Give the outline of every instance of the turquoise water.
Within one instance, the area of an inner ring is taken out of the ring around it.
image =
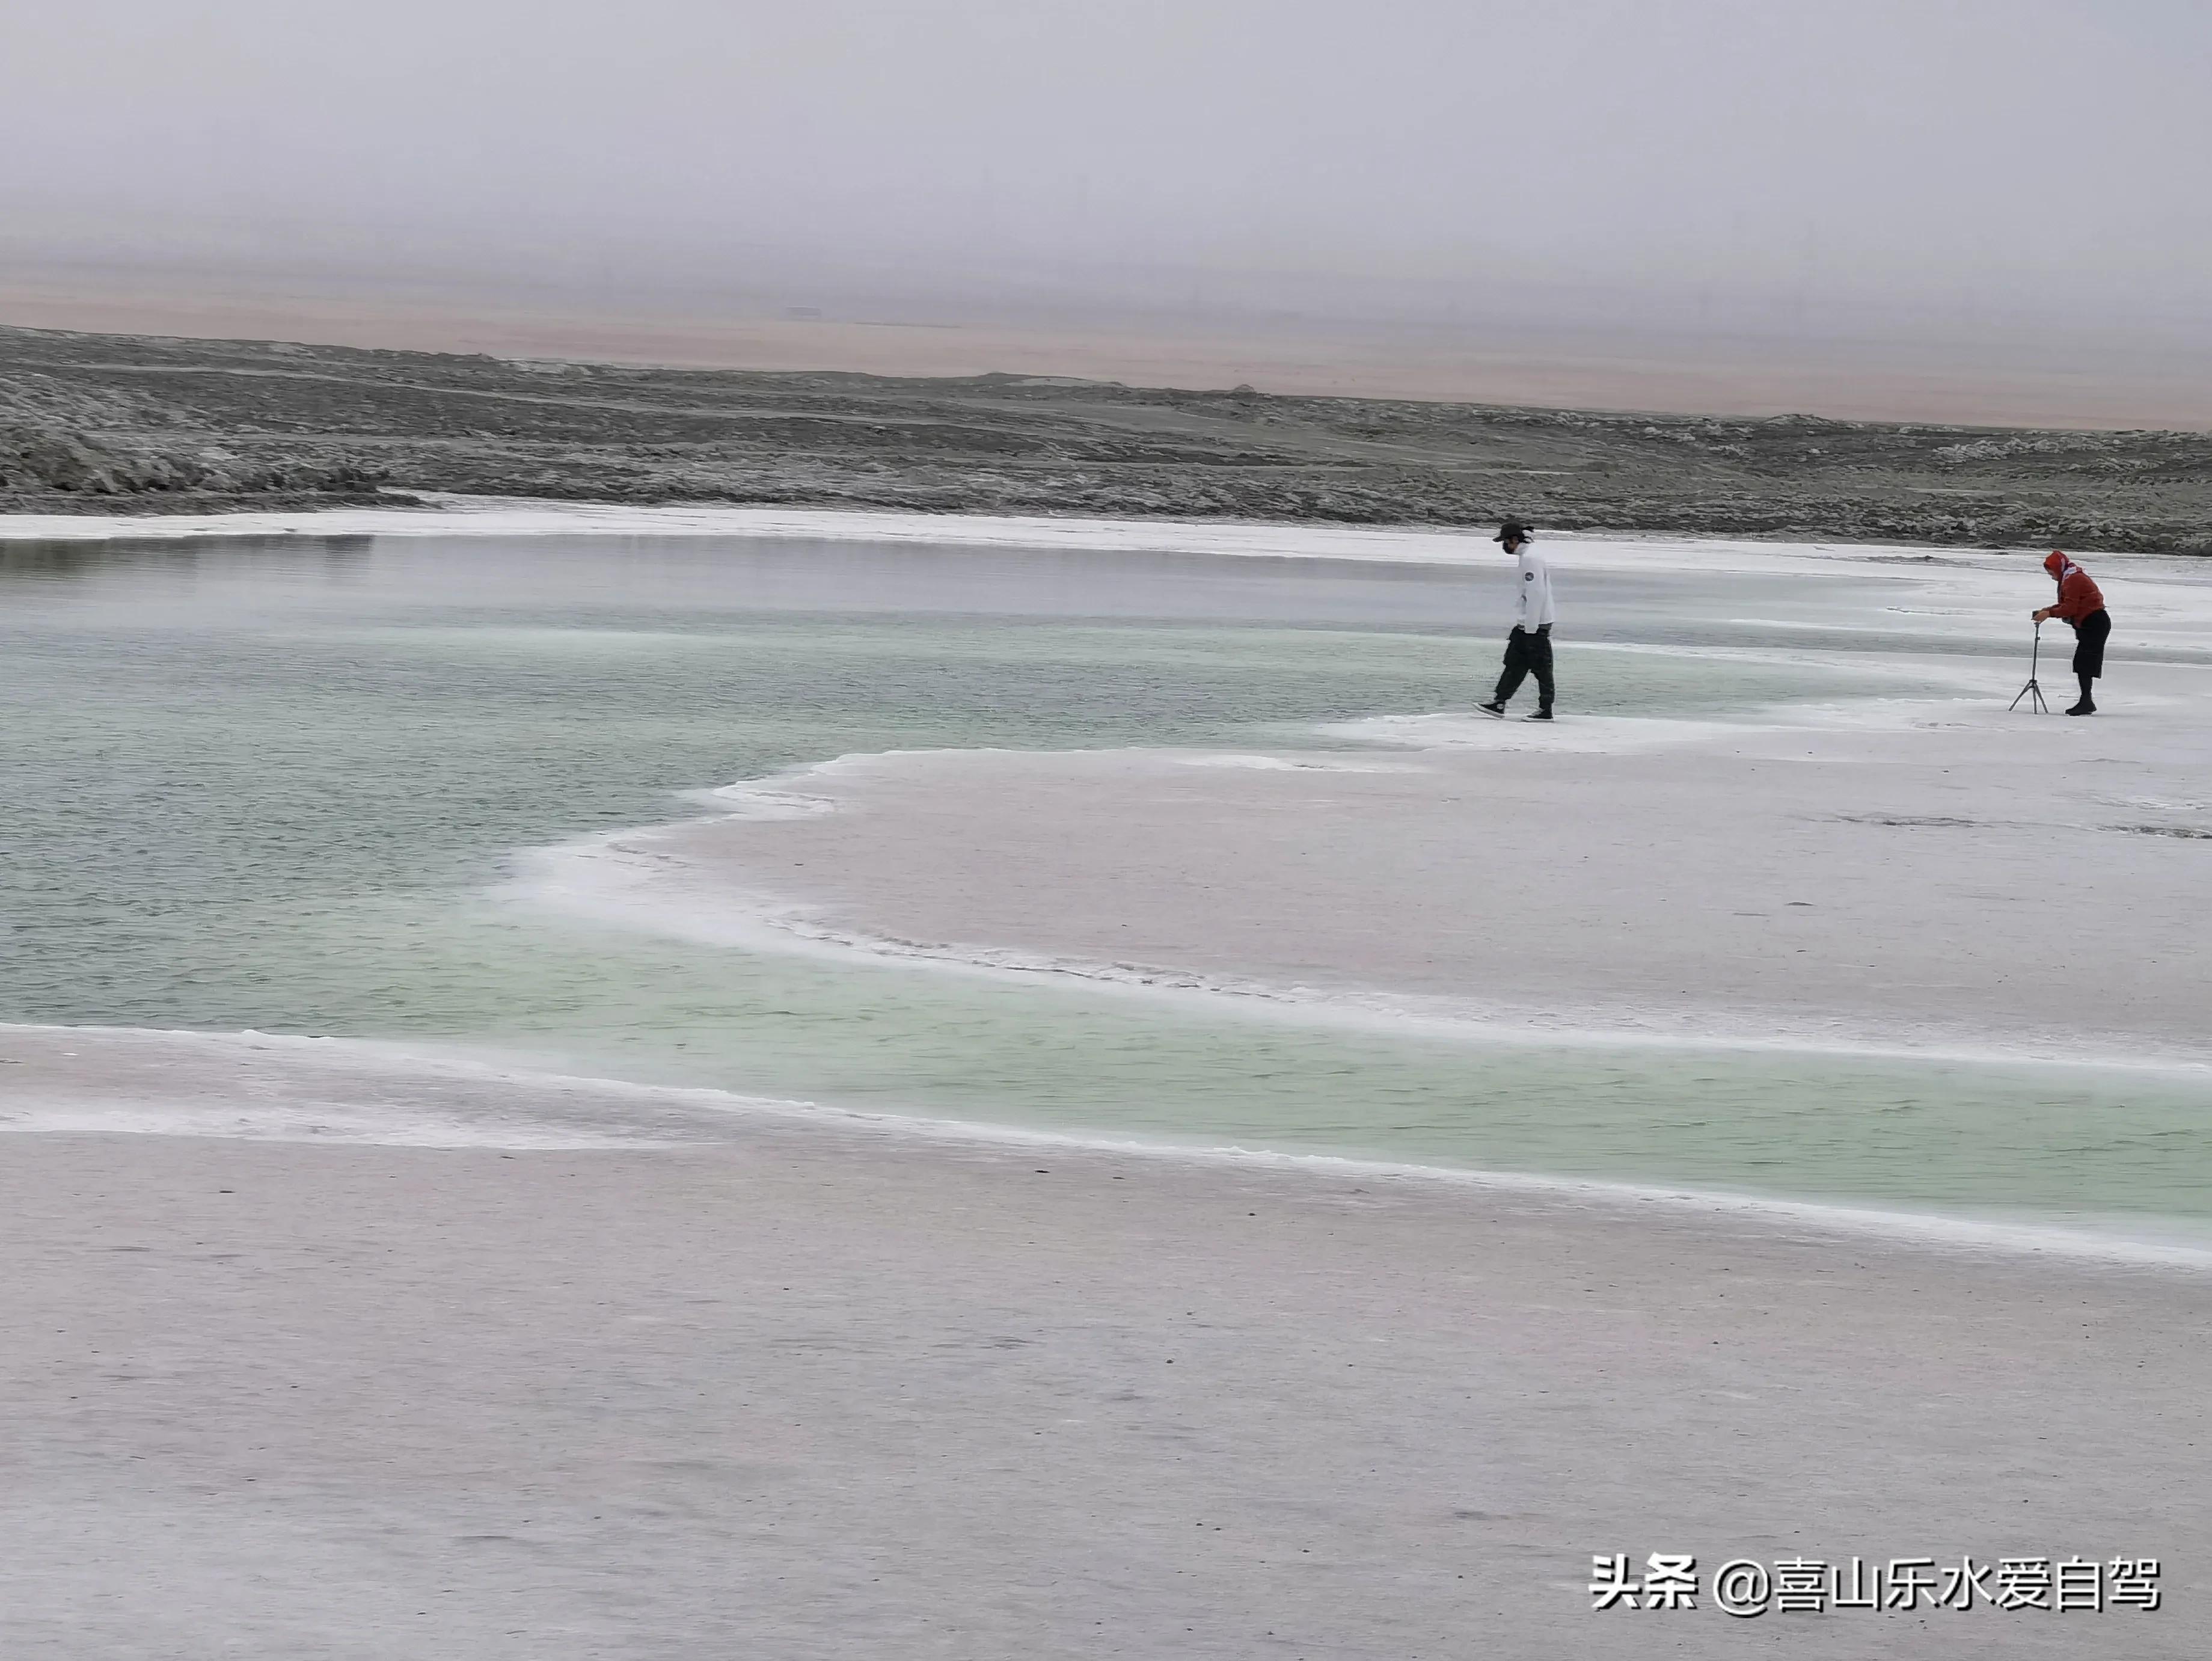
[[[1467,705],[1494,669],[1501,587],[1446,570],[1157,556],[1046,556],[802,543],[292,538],[187,547],[17,548],[0,565],[0,756],[13,788],[0,881],[0,1019],[420,1038],[542,1053],[613,1074],[931,1116],[1921,1207],[2083,1219],[2212,1215],[2208,1092],[2183,1080],[1739,1054],[1454,1044],[1243,1018],[1067,986],[998,984],[921,969],[680,946],[580,926],[490,897],[516,850],[684,813],[680,794],[859,750],[1309,742],[1315,722]],[[1722,715],[1792,700],[1926,695],[1942,686],[1879,659],[1842,667],[1601,650],[1606,643],[1785,645],[1720,623],[1698,580],[1578,578],[1577,642],[1563,643],[1560,668],[1578,710]],[[1788,618],[1819,579],[1738,579],[1728,612]]]

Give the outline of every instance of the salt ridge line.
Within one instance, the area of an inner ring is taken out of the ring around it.
[[[1845,652],[1790,651],[1768,648],[1595,640],[1572,642],[1568,648],[1578,653],[1655,657],[1797,669],[1809,667],[1841,675],[1880,678],[1908,676],[1982,694],[2013,678],[2013,659],[1999,652],[1986,654],[1919,654],[1899,650]],[[1962,631],[1952,635],[1911,636],[1917,640],[1996,644],[2008,648],[2010,640]],[[1805,706],[1783,703],[1771,708],[1783,713]],[[1870,626],[1864,633],[1896,639]]]
[[[2002,1222],[1709,1190],[1206,1144],[1096,1136],[922,1116],[866,1111],[696,1086],[664,1086],[478,1062],[449,1050],[324,1037],[173,1029],[0,1024],[0,1043],[16,1034],[64,1035],[79,1041],[157,1038],[222,1055],[238,1050],[284,1051],[316,1059],[351,1058],[384,1070],[523,1089],[588,1090],[644,1104],[683,1104],[730,1116],[751,1115],[802,1123],[970,1146],[1041,1148],[1338,1178],[1359,1177],[1528,1196],[1626,1214],[1655,1206],[1753,1225],[1784,1223],[1838,1236],[1874,1238],[1953,1252],[2045,1256],[2133,1267],[2212,1272],[2212,1247],[2025,1222]],[[639,1151],[674,1153],[697,1143],[672,1140],[544,1147],[543,1151]],[[57,1134],[0,1122],[0,1134]],[[126,1128],[115,1134],[178,1134]],[[402,1146],[490,1146],[405,1142]]]
[[[904,964],[1012,983],[1063,983],[1117,995],[1208,1005],[1217,1013],[1481,1044],[1834,1056],[1875,1061],[2143,1074],[2199,1080],[2212,1077],[2212,1053],[2155,1049],[2115,1034],[2126,1048],[2084,1049],[2082,1033],[2044,1048],[2025,1040],[1995,1048],[1974,1034],[1930,1025],[1918,1041],[1885,1031],[1735,1027],[1717,1020],[1697,1025],[1673,1015],[1654,1022],[1629,1009],[1498,1013],[1491,1004],[1479,1015],[1439,998],[1304,987],[1170,968],[933,941],[836,928],[816,920],[812,908],[735,890],[665,891],[669,873],[689,869],[679,858],[657,851],[653,843],[698,825],[736,819],[811,818],[839,811],[839,803],[791,788],[806,780],[894,757],[980,753],[943,749],[851,753],[690,796],[725,810],[708,816],[615,830],[516,854],[517,876],[494,887],[492,895],[665,938],[721,947]]]
[[[1932,726],[1957,727],[1963,714],[1960,699],[1907,696],[1761,704],[1730,715],[1660,717],[1583,714],[1534,734],[1516,724],[1462,710],[1371,715],[1327,722],[1311,729],[1322,736],[1414,752],[1474,750],[1540,751],[1599,755],[1638,754],[1668,746],[1741,744],[1781,734],[1897,733]],[[1972,672],[1948,677],[1957,685],[1979,693],[2011,682]],[[2153,696],[2136,698],[2140,707],[2154,708],[2169,702]]]
[[[0,1111],[0,1133],[63,1135],[134,1135],[307,1144],[531,1152],[636,1151],[678,1147],[686,1144],[669,1139],[501,1124],[473,1126],[461,1121],[309,1103],[295,1108],[192,1109],[110,1098],[96,1106],[38,1106]]]
[[[1149,520],[854,509],[665,506],[533,501],[422,494],[434,508],[342,508],[167,515],[0,514],[0,540],[157,540],[272,535],[507,536],[580,535],[771,537],[1066,551],[1178,553],[1484,567],[1498,559],[1482,528],[1353,527],[1310,522]],[[1654,533],[1639,535],[1555,532],[1544,539],[1574,547],[1576,558],[1632,568],[1660,561],[1724,570],[1802,570],[1809,562],[1847,567],[1874,563],[1899,581],[1927,579],[1895,562],[1933,557],[1990,572],[2018,572],[2020,561],[2048,550],[1954,550],[1909,545],[1771,541]],[[2170,557],[2081,551],[2100,561],[2186,567]]]

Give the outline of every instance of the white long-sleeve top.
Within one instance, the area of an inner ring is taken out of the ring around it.
[[[1523,542],[1517,551],[1518,568],[1516,626],[1529,632],[1556,621],[1555,605],[1548,565],[1532,543]]]

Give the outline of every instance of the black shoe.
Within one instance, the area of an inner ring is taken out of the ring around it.
[[[1552,711],[1548,709],[1540,709],[1525,719],[1534,721],[1552,721],[1554,718]]]
[[[2066,709],[2063,713],[2069,716],[2084,716],[2096,714],[2095,705],[2085,700]]]
[[[1478,706],[1484,712],[1496,717],[1503,718],[1506,712],[1505,706],[1501,703],[1491,702]]]

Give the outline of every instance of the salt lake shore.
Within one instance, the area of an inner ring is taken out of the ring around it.
[[[1516,513],[1547,528],[1633,528],[1723,536],[1765,534],[1984,547],[2031,544],[2172,552],[2212,552],[2212,439],[2199,430],[2087,431],[1832,419],[1779,412],[1751,419],[1613,411],[1146,386],[1030,374],[923,377],[690,369],[251,341],[207,341],[0,326],[0,508],[30,514],[147,514],[374,504],[381,492],[986,513],[1474,526]],[[2185,429],[2203,423],[2203,395],[2172,368],[2176,397],[2122,404]]]
[[[1164,1656],[1710,1655],[1786,1640],[1799,1655],[2194,1656],[2212,1637],[2192,1577],[2211,1544],[2203,1401],[2210,1280],[2190,1266],[1890,1239],[1773,1214],[979,1136],[674,1092],[522,1076],[331,1043],[12,1027],[0,1031],[9,1128],[0,1172],[10,1472],[0,1512],[0,1650],[21,1657]],[[2168,1593],[2160,1611],[1766,1615],[1590,1611],[1589,1555],[1613,1550],[1729,1558],[2160,1555]]]

